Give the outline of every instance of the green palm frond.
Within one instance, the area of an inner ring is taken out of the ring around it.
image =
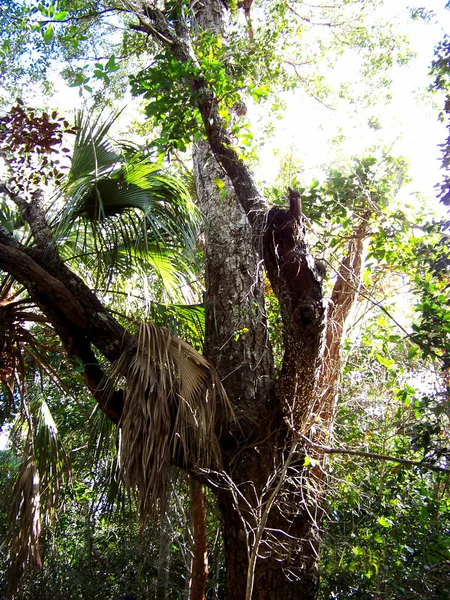
[[[23,218],[19,211],[18,211],[16,207],[13,207],[5,201],[0,202],[0,226],[4,228],[8,233],[14,233],[18,229],[23,226]]]
[[[193,266],[179,249],[153,244],[139,245],[139,239],[132,236],[133,230],[132,221],[121,226],[116,224],[112,228],[106,227],[101,230],[105,233],[96,241],[92,237],[77,230],[72,231],[60,249],[61,256],[68,264],[72,264],[79,273],[83,266],[86,275],[96,273],[95,282],[97,289],[108,289],[108,295],[126,295],[131,281],[135,289],[151,287],[157,289],[159,296],[169,302],[186,302],[195,301],[196,297],[191,285],[198,280],[197,274],[193,272]],[[154,300],[155,292],[148,300]]]
[[[167,329],[143,322],[131,346],[113,367],[112,382],[126,377],[125,405],[121,423],[121,464],[126,482],[129,486],[138,488],[138,503],[141,515],[144,521],[156,508],[164,505],[171,464],[175,461],[194,468],[217,468],[220,464],[220,454],[216,427],[217,415],[231,414],[231,407],[219,378],[207,360],[184,341],[172,335]]]
[[[37,466],[40,478],[43,500],[47,518],[51,520],[54,518],[59,499],[61,483],[69,480],[71,471],[70,460],[63,447],[60,440],[55,422],[47,404],[43,399],[38,402],[37,421],[35,430],[34,445]]]
[[[77,132],[72,156],[70,172],[68,178],[69,185],[92,174],[96,174],[100,175],[104,170],[109,168],[120,160],[120,155],[115,149],[109,138],[110,129],[120,115],[121,111],[113,114],[108,118],[102,121],[100,115],[96,120],[92,120],[81,112],[76,114],[74,126]]]
[[[90,266],[105,272],[108,278],[118,266],[118,261],[126,258],[128,271],[143,259],[144,254],[151,256],[151,261],[161,276],[163,284],[178,271],[185,271],[195,252],[198,220],[198,212],[185,186],[166,169],[138,150],[127,144],[114,144],[108,139],[110,129],[118,115],[103,122],[98,121],[93,124],[79,116],[77,122],[78,131],[70,170],[67,179],[55,204],[60,207],[52,224],[60,243],[61,252],[68,258],[75,244],[78,256],[84,254],[89,262],[95,257],[95,264],[90,262]]]
[[[166,327],[175,336],[180,337],[188,341],[196,350],[200,351],[203,346],[205,331],[205,314],[204,305],[165,304],[158,302],[152,302],[150,310],[150,318],[155,325]]]

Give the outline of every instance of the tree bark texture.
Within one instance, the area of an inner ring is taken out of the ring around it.
[[[168,596],[170,573],[170,548],[171,540],[169,519],[167,514],[164,514],[161,519],[159,535],[158,567],[157,573],[156,600],[166,600]]]

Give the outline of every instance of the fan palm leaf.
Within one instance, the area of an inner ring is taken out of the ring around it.
[[[72,155],[70,172],[68,178],[69,185],[88,177],[92,173],[100,175],[104,170],[109,168],[120,160],[120,156],[116,151],[109,138],[109,133],[112,126],[119,116],[120,112],[114,113],[103,121],[100,116],[95,120],[85,117],[82,112],[78,112],[75,118],[74,128],[76,129],[77,133]]]
[[[104,252],[121,243],[131,248],[175,248],[180,252],[191,252],[195,245],[197,212],[186,188],[180,181],[136,148],[126,144],[113,145],[108,136],[117,114],[103,122],[96,121],[93,125],[79,114],[76,124],[78,129],[70,170],[65,184],[62,188],[58,204],[64,204],[53,221],[62,242],[70,230],[89,230],[89,234],[94,236]]]
[[[218,414],[231,414],[231,408],[221,382],[210,363],[187,343],[171,334],[167,329],[147,323],[143,323],[129,348],[113,367],[112,382],[125,377],[126,383],[124,412],[121,421],[121,464],[125,480],[128,485],[138,487],[138,504],[143,521],[158,507],[163,508],[171,465],[174,461],[192,468],[217,468],[220,464],[220,454],[216,426]]]

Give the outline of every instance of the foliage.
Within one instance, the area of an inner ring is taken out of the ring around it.
[[[8,277],[2,277],[0,316],[1,377],[10,406],[2,411],[6,421],[14,416],[14,446],[2,456],[1,482],[12,492],[18,524],[11,520],[13,589],[24,564],[40,566],[39,534],[44,511],[47,516],[41,545],[47,559],[43,571],[23,581],[22,598],[103,597],[126,590],[150,597],[158,586],[157,555],[165,541],[153,520],[138,544],[134,497],[126,497],[118,477],[118,442],[128,480],[138,491],[137,503],[145,515],[153,498],[165,499],[172,454],[182,466],[201,463],[202,451],[217,457],[214,393],[226,404],[221,385],[207,361],[174,336],[184,335],[201,351],[204,328],[204,306],[185,306],[186,288],[192,287],[190,300],[198,302],[195,267],[197,213],[184,185],[148,150],[113,141],[109,134],[118,115],[108,118],[79,115],[74,127],[55,113],[38,113],[19,103],[0,123],[0,141],[11,179],[2,186],[1,225],[32,249],[22,195],[29,201],[41,194],[61,257],[118,313],[132,314],[131,332],[145,312],[172,332],[144,324],[116,367],[116,387],[126,378],[129,383],[121,438],[97,418],[78,387],[82,364],[59,377],[64,355],[44,317],[29,300],[25,291]],[[372,321],[361,315],[362,334],[347,351],[336,434],[346,445],[400,457],[413,456],[424,465],[448,465],[448,398],[433,373],[431,359],[437,357],[449,368],[448,248],[436,225],[419,224],[424,235],[411,234],[411,221],[392,201],[405,177],[405,162],[383,154],[381,162],[373,156],[353,160],[347,169],[331,168],[324,182],[288,181],[302,196],[302,210],[315,251],[328,265],[327,287],[331,287],[358,222],[367,223],[371,242],[360,296],[378,307],[401,278],[420,299],[414,330],[390,330],[385,307]],[[385,68],[409,60],[407,44],[386,26],[364,21],[358,2],[331,2],[315,6],[281,1],[261,3],[250,24],[240,29],[237,14],[230,39],[192,29],[189,41],[195,47],[194,59],[184,63],[149,43],[151,67],[127,69],[134,95],[143,95],[160,137],[152,143],[160,151],[184,151],[204,134],[193,79],[203,77],[241,157],[253,139],[244,118],[246,107],[299,84],[321,100],[331,96],[324,73],[350,45],[362,56],[359,72],[383,88]],[[404,468],[392,462],[371,464],[339,459],[330,463],[335,492],[328,504],[329,521],[324,554],[323,597],[445,598],[449,593],[447,582],[449,549],[445,533],[450,514],[448,487],[442,476]],[[125,72],[116,41],[106,54],[99,51],[112,38],[87,32],[111,32],[116,26],[137,25],[128,2],[121,7],[85,2],[40,4],[30,9],[7,2],[10,12],[2,18],[2,59],[27,55],[25,32],[39,57],[28,73],[43,77],[49,54],[65,61],[65,77],[82,92],[94,92],[93,81],[106,88]],[[169,594],[179,599],[189,567],[188,518],[171,527],[170,550],[172,565]],[[278,300],[266,281],[266,306],[277,368],[283,361],[282,333]],[[447,87],[448,45],[443,41],[435,65],[438,89]],[[186,3],[161,3],[164,15],[174,30]],[[169,510],[186,513],[187,498],[182,483],[168,500]],[[74,478],[61,497],[61,478],[69,472],[61,438],[71,451]],[[147,43],[127,32],[130,54],[138,56]],[[275,203],[281,204],[286,186],[268,191]],[[20,62],[10,81],[22,78],[26,70]],[[73,148],[63,147],[66,133],[75,135]],[[122,504],[123,509],[107,521],[104,515]],[[87,429],[97,435],[93,453]],[[437,389],[432,393],[422,390],[419,381]],[[321,71],[316,64],[325,58],[330,63]],[[179,302],[171,306],[163,302],[169,295]],[[81,65],[80,58],[93,59],[93,66]],[[2,508],[0,525],[6,533],[6,519]],[[211,515],[211,528],[218,528],[217,516]],[[317,35],[317,27],[334,34]],[[59,521],[50,523],[59,506]]]
[[[220,468],[219,442],[216,432],[216,411],[231,415],[231,409],[223,387],[212,365],[184,341],[171,335],[168,330],[143,323],[131,346],[112,367],[113,382],[125,377],[128,382],[121,425],[123,475],[130,486],[139,489],[138,502],[141,518],[145,521],[158,507],[163,509],[166,499],[167,486],[173,456],[178,456],[180,466],[192,465],[200,470],[211,464]]]
[[[50,116],[44,111],[41,115],[37,115],[25,106],[19,99],[17,105],[10,110],[8,114],[0,119],[0,134],[1,156],[8,166],[11,174],[8,181],[14,193],[21,194],[31,194],[42,184],[46,186],[51,182],[57,185],[62,183],[64,175],[57,158],[52,158],[53,154],[60,152],[64,134],[71,134],[75,133],[64,118],[59,118],[56,110]],[[69,152],[65,147],[62,152]]]
[[[370,468],[360,459],[342,457],[332,460],[331,469],[333,481],[329,502],[322,562],[323,566],[322,598],[447,598],[449,591],[448,563],[450,552],[447,533],[450,519],[450,509],[447,474],[423,472],[390,462],[372,462]],[[360,447],[368,451],[399,456],[410,456],[414,452],[419,460],[448,463],[448,430],[450,413],[441,411],[440,385],[436,380],[435,396],[422,389],[424,380],[432,375],[395,335],[389,322],[380,316],[373,315],[367,333],[350,348],[343,377],[342,396],[336,426],[336,436],[348,447]]]

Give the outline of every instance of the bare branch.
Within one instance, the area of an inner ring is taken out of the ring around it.
[[[295,435],[299,437],[304,442],[310,446],[326,454],[336,454],[358,456],[365,458],[369,458],[382,461],[394,462],[408,466],[421,468],[422,469],[437,472],[450,473],[450,469],[434,465],[430,465],[421,461],[416,461],[397,457],[359,450],[352,450],[348,449],[334,448],[315,443],[304,435],[296,432]]]

